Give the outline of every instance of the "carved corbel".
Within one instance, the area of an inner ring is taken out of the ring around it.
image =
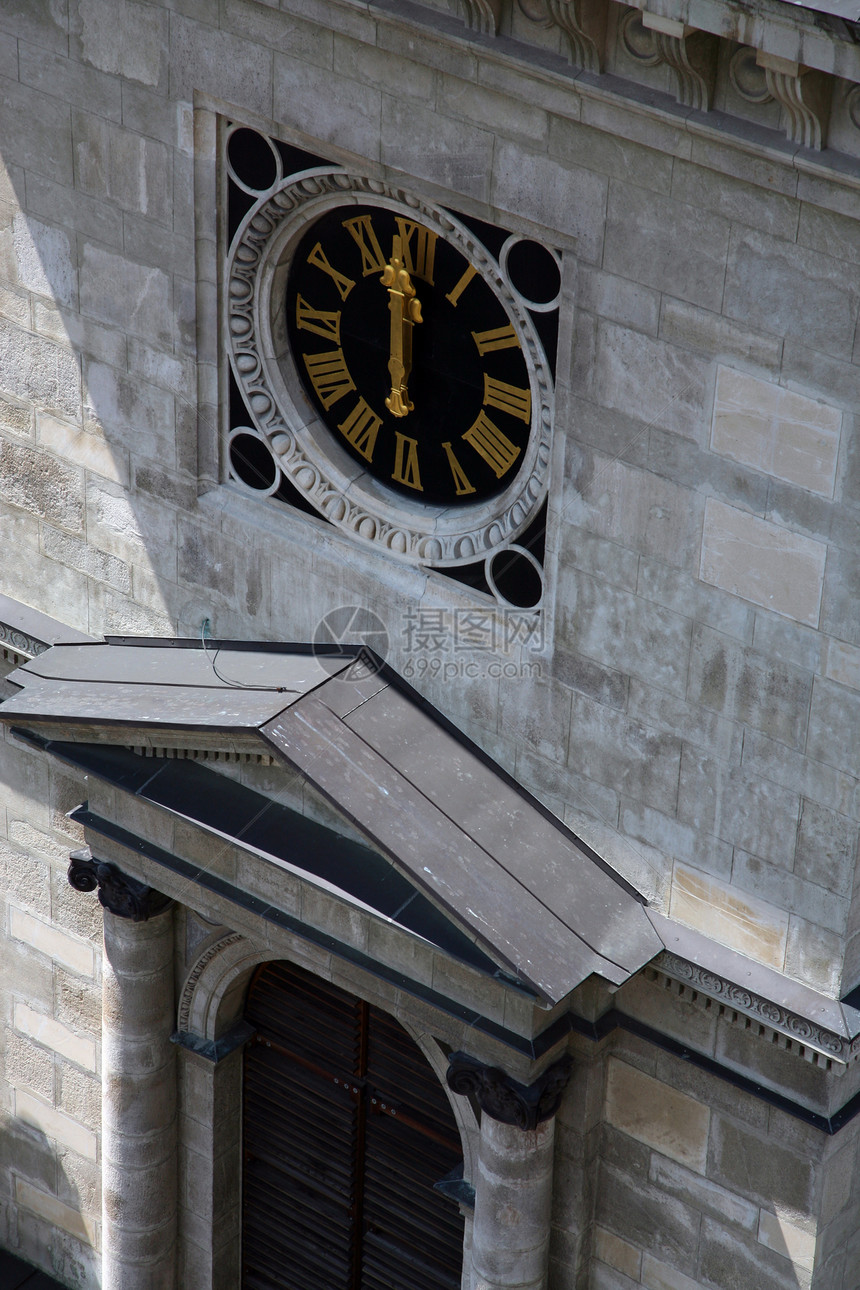
[[[551,18],[562,30],[567,38],[572,63],[590,72],[599,73],[603,71],[608,6],[597,0],[546,0],[546,8]]]
[[[465,21],[470,30],[493,36],[497,34],[501,13],[501,0],[462,0]]]
[[[758,50],[756,56],[757,65],[764,69],[768,90],[785,111],[787,139],[801,146],[821,150],[825,145],[830,109],[830,87],[828,78],[825,74],[790,60]]]
[[[449,1065],[446,1075],[448,1085],[457,1095],[475,1096],[483,1114],[502,1123],[516,1126],[525,1131],[534,1129],[539,1123],[552,1117],[557,1110],[570,1075],[572,1064],[571,1058],[567,1055],[546,1070],[533,1084],[526,1086],[515,1081],[500,1068],[488,1066],[462,1052],[455,1052],[449,1056]]]
[[[111,863],[94,859],[89,848],[71,853],[68,871],[68,880],[71,886],[80,892],[91,892],[98,888],[98,898],[103,907],[116,916],[138,922],[145,921],[162,912],[172,903],[170,898],[141,882],[126,875]]]
[[[641,17],[643,26],[653,34],[655,50],[660,60],[668,65],[675,74],[677,102],[698,111],[708,111],[712,103],[716,74],[718,41],[716,37],[686,25],[679,21],[643,11]]]

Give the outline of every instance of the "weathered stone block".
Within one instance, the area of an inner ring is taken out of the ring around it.
[[[809,250],[763,233],[738,229],[733,234],[726,275],[724,311],[728,316],[756,327],[797,337],[809,346],[839,357],[850,357],[854,339],[854,321],[860,299],[860,266],[852,266],[818,249]]]
[[[600,263],[603,238],[603,216],[608,181],[591,170],[573,167],[563,168],[548,156],[528,153],[519,145],[498,140],[494,146],[490,200],[502,211],[513,211],[541,226],[577,239],[577,256],[590,263]]]
[[[602,664],[679,695],[685,691],[691,625],[690,621],[651,602],[570,570],[565,570],[560,580],[564,608],[561,615],[558,630],[559,643]]]
[[[795,860],[795,872],[807,879],[843,896],[849,895],[852,886],[858,849],[858,826],[856,822],[808,799],[802,799]]]
[[[4,140],[4,162],[6,166],[17,163],[28,170],[48,177],[56,182],[70,186],[74,183],[74,172],[68,107],[59,99],[46,95],[38,90],[4,78],[2,82],[3,93],[0,97],[0,135]],[[26,122],[26,129],[21,128],[22,122]]]
[[[848,908],[847,898],[836,895],[825,888],[808,881],[797,874],[785,871],[791,867],[769,864],[736,846],[732,871],[732,883],[741,889],[777,903],[786,910],[803,916],[811,922],[841,932],[845,926]],[[786,850],[791,861],[791,840],[786,841]]]
[[[167,275],[158,268],[139,265],[92,243],[84,243],[81,271],[81,310],[91,317],[169,347],[172,342],[170,314],[170,284]]]
[[[0,319],[0,387],[13,396],[39,405],[43,410],[54,409],[74,419],[80,418],[80,374],[77,360],[70,351],[25,331],[7,320]]]
[[[710,1113],[708,1107],[623,1062],[610,1058],[608,1066],[606,1116],[615,1127],[649,1146],[655,1151],[689,1167],[701,1174],[705,1172],[707,1157]]]
[[[636,433],[642,435],[642,424],[670,431],[673,435],[700,441],[704,434],[704,410],[708,363],[686,350],[601,320],[597,330],[595,357],[591,377],[594,389],[599,392],[601,403],[630,417],[638,423]]]
[[[860,695],[817,676],[814,681],[809,722],[808,755],[821,761],[856,774],[858,767],[856,734],[860,717]],[[810,796],[819,796],[811,792]]]
[[[625,717],[580,695],[572,694],[572,703],[570,751],[568,757],[571,768],[630,797],[652,803],[655,809],[674,810],[677,797],[681,744],[676,738]]]
[[[682,202],[616,181],[610,188],[607,217],[604,268],[708,309],[720,311],[726,260],[729,243],[729,222],[720,215],[704,213]]]
[[[801,1214],[807,1213],[812,1194],[813,1172],[809,1162],[796,1152],[788,1150],[772,1139],[765,1140],[719,1114],[714,1114],[712,1126],[712,1163],[709,1173],[712,1178],[733,1191],[750,1198],[766,1208],[784,1207]]]
[[[617,460],[595,454],[587,473],[588,485],[565,505],[565,518],[573,524],[647,555],[656,557],[673,566],[683,567],[688,564],[700,522],[699,509],[691,492],[649,472],[634,469]],[[585,483],[585,472],[580,470],[580,482]]]
[[[814,626],[818,623],[824,579],[824,567],[827,550],[825,545],[708,497],[706,501],[700,570],[702,580],[792,618]]]
[[[785,969],[788,975],[807,984],[831,997],[839,997],[843,990],[853,985],[853,981],[844,980],[843,954],[845,942],[841,927],[832,928],[819,926],[813,921],[814,913],[808,918],[791,915],[786,950]],[[806,913],[805,907],[800,905],[800,913]]]
[[[94,1038],[77,1033],[48,1015],[38,1012],[22,1002],[14,1005],[14,1026],[18,1032],[90,1071],[96,1070],[96,1048]]]
[[[671,896],[670,915],[684,924],[702,931],[719,942],[777,969],[783,969],[789,916],[776,906],[741,894],[710,876],[676,863]]]
[[[807,397],[740,371],[723,366],[718,368],[711,433],[712,450],[828,498],[833,495],[842,424],[842,411],[834,406]]]
[[[647,1180],[633,1180],[626,1171],[622,1172],[601,1163],[596,1205],[596,1221],[623,1239],[673,1266],[688,1267],[694,1261],[701,1215],[692,1206],[665,1194]]]
[[[860,617],[855,610],[860,592],[860,556],[856,550],[847,550],[831,545],[828,555],[821,606],[820,629],[855,646],[860,645]]]
[[[689,303],[663,296],[660,321],[660,338],[670,343],[696,349],[715,358],[734,356],[746,362],[753,362],[765,368],[779,369],[782,352],[782,343],[778,338],[742,326],[715,312],[705,310]]]
[[[35,1046],[25,1037],[10,1030],[5,1033],[4,1052],[4,1068],[11,1083],[38,1095],[47,1102],[53,1102],[55,1094],[55,1062],[51,1053]],[[0,1158],[8,1152],[8,1146],[5,1150],[5,1130],[0,1135]],[[26,1160],[29,1153],[22,1150],[22,1158]],[[34,1157],[39,1160],[41,1152]],[[41,1165],[46,1166],[47,1162],[43,1161]]]
[[[274,100],[273,115],[277,121],[301,129],[309,120],[314,119],[314,134],[323,142],[350,149],[374,161],[378,159],[380,151],[380,119],[384,119],[381,93],[378,87],[346,81],[339,83],[337,97],[325,93],[325,86],[332,73],[328,69],[316,67],[277,53],[274,58]],[[404,135],[400,145],[410,150],[410,162],[414,165],[418,148],[415,137],[404,121]],[[397,148],[397,133],[393,131],[392,147]]]
[[[580,262],[578,266],[577,285],[577,309],[591,311],[602,317],[653,336],[657,335],[660,319],[660,294],[652,289]]]
[[[625,834],[647,844],[664,857],[664,867],[669,868],[674,858],[687,860],[693,863],[707,865],[708,872],[728,877],[731,871],[733,849],[731,844],[683,824],[670,816],[653,809],[646,804],[625,802],[621,810],[620,825]]]
[[[649,147],[574,121],[556,118],[551,121],[549,151],[566,165],[575,165],[606,175],[625,184],[660,193],[669,193],[672,175],[672,159]],[[629,274],[625,277],[637,280],[639,274]]]
[[[94,953],[91,945],[13,905],[10,910],[10,935],[81,975],[91,976],[94,969]]]
[[[22,1122],[40,1130],[45,1134],[89,1159],[97,1159],[97,1135],[66,1114],[27,1092],[19,1089],[15,1093],[15,1113]]]
[[[674,164],[672,175],[672,198],[723,216],[736,225],[746,225],[791,241],[797,235],[798,221],[802,207],[799,201],[761,187],[751,185],[746,178],[740,179],[722,169],[718,171],[677,159]]]
[[[807,717],[813,680],[809,674],[774,660],[761,652],[740,645],[718,632],[697,624],[693,626],[688,698],[734,721],[753,726],[769,736],[801,749],[805,742]]]
[[[621,1272],[633,1279],[638,1280],[642,1261],[642,1252],[619,1237],[599,1226],[594,1231],[594,1251],[597,1258],[616,1270]]]

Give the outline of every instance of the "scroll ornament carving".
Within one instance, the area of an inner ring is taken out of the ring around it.
[[[784,112],[787,138],[801,146],[821,151],[824,146],[829,118],[830,97],[827,78],[821,73],[799,64],[758,51],[757,61],[764,69],[768,91],[779,103]]]
[[[462,0],[465,20],[468,28],[486,35],[496,35],[501,15],[501,0]]]
[[[596,5],[590,0],[546,0],[547,12],[566,35],[570,50],[570,57],[573,64],[593,73],[603,72],[607,9],[606,5]]]
[[[691,31],[679,36],[655,30],[655,45],[661,60],[674,71],[676,82],[676,96],[678,103],[699,111],[707,111],[711,108],[716,71],[716,40],[705,32]]]
[[[841,1061],[848,1061],[860,1053],[860,1036],[850,1043],[835,1033],[736,984],[684,959],[665,951],[654,960],[653,966],[673,979],[687,983],[696,989],[745,1014],[759,1019],[762,1023],[791,1037],[799,1043],[813,1047]]]
[[[29,657],[34,657],[46,651],[50,646],[5,623],[0,622],[0,646],[4,646],[17,654]]]
[[[145,921],[167,909],[172,902],[170,898],[143,883],[124,874],[114,864],[93,858],[89,848],[71,853],[68,871],[68,880],[71,886],[80,892],[91,892],[98,889],[98,900],[106,910],[116,916],[138,922]]]
[[[500,1122],[518,1127],[524,1131],[533,1130],[540,1123],[552,1117],[556,1113],[571,1073],[572,1059],[567,1055],[552,1066],[533,1084],[526,1086],[515,1081],[500,1068],[488,1066],[462,1052],[455,1052],[449,1056],[449,1066],[446,1075],[448,1085],[455,1094],[475,1097],[483,1113]]]

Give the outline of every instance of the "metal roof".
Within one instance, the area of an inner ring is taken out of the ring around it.
[[[548,1002],[557,1003],[594,972],[619,985],[662,950],[662,942],[647,917],[642,899],[589,848],[391,672],[342,655],[318,658],[304,645],[266,650],[227,644],[148,642],[58,646],[30,661],[8,678],[24,688],[0,707],[0,721],[54,738],[85,742],[142,743],[151,736],[163,743],[192,732],[242,736],[299,771],[392,862],[407,881],[482,949]],[[234,832],[239,832],[243,812],[237,810]]]

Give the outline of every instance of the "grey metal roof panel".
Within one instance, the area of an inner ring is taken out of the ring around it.
[[[530,882],[514,876],[375,749],[311,695],[283,713],[261,730],[274,749],[310,778],[351,819],[461,925],[510,965],[513,972],[553,1003],[558,1001],[594,972],[618,981],[629,976],[597,953],[534,892]],[[656,936],[645,962],[662,948]]]
[[[613,874],[600,867],[559,823],[547,819],[530,797],[502,777],[498,771],[399,691],[390,686],[345,717],[344,721],[517,880],[549,908],[594,951],[628,975],[653,957],[662,947],[639,903]]]
[[[165,646],[87,643],[55,647],[17,670],[25,676],[84,683],[89,682],[229,689],[252,689],[305,693],[348,667],[350,659],[321,661],[311,653],[294,654],[286,652],[222,649],[215,643],[205,648],[170,648]],[[26,679],[18,679],[17,684],[27,684]]]

